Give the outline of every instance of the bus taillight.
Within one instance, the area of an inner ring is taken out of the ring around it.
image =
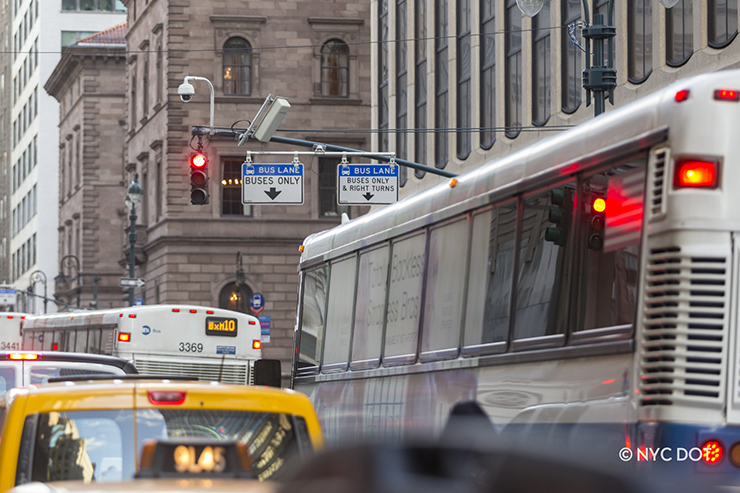
[[[675,101],[677,102],[681,102],[685,101],[689,98],[690,92],[687,88],[683,90],[679,90],[675,95]]]
[[[119,332],[118,337],[118,341],[121,342],[130,342],[131,338],[131,333]]]
[[[37,355],[39,354],[23,353],[12,353],[8,355],[7,354],[7,358],[13,360],[37,360],[39,356]]]
[[[253,340],[252,347],[254,349],[261,349],[261,341],[259,340]]]
[[[719,89],[714,91],[714,99],[721,101],[740,101],[740,94],[737,90],[727,89]]]
[[[148,391],[148,398],[150,403],[158,405],[178,405],[183,404],[187,393],[183,391]]]
[[[705,463],[710,465],[714,465],[718,464],[722,461],[724,454],[724,450],[722,445],[719,441],[715,440],[707,440],[701,448],[702,452],[702,458]]]
[[[701,188],[715,188],[717,185],[717,164],[712,161],[688,160],[676,161],[676,169],[674,181],[674,187],[679,188],[690,187]]]

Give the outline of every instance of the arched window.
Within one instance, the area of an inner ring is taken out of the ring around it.
[[[226,285],[221,291],[219,298],[219,307],[222,308],[244,313],[250,313],[249,308],[250,299],[254,292],[245,284],[237,284],[235,281]]]
[[[680,0],[674,7],[666,10],[666,63],[670,66],[679,66],[687,62],[693,53],[693,2],[690,0]]]
[[[402,158],[407,158],[407,134],[405,131],[408,126],[408,89],[407,54],[408,47],[406,42],[407,32],[407,0],[396,0],[396,89],[397,93],[396,104],[396,127],[398,131],[396,134],[396,156]],[[408,178],[407,169],[405,166],[400,168],[399,173],[399,186],[404,187]]]
[[[714,48],[721,48],[726,46],[734,39],[738,32],[738,21],[737,2],[733,0],[709,0],[708,25],[708,44]]]
[[[521,132],[522,112],[522,49],[521,30],[522,14],[515,1],[508,0],[506,7],[506,19],[505,54],[506,58],[505,73],[506,77],[505,94],[506,98],[505,113],[506,137],[515,138]]]
[[[224,45],[223,58],[223,92],[227,95],[250,95],[251,91],[251,75],[252,53],[251,45],[245,39],[238,37],[233,37],[226,41]]]
[[[563,113],[572,113],[577,110],[581,102],[582,64],[581,50],[572,43],[568,35],[561,36],[562,64],[562,91],[561,96]],[[581,0],[566,0],[562,2],[562,24],[567,25],[575,22],[581,18]]]
[[[652,0],[630,0],[628,3],[628,73],[629,81],[633,83],[639,83],[644,81],[648,77],[652,70]]]
[[[494,0],[481,0],[480,29],[481,34],[480,65],[480,119],[481,125],[484,129],[480,135],[480,146],[484,149],[489,149],[493,146],[496,136],[494,131],[495,121],[495,15]]]
[[[533,27],[533,45],[532,49],[533,63],[532,86],[533,84],[532,117],[533,125],[545,125],[550,116],[550,89],[551,85],[550,76],[551,65],[550,26],[550,5],[547,1],[540,12],[532,19]]]
[[[334,39],[328,41],[322,46],[321,53],[321,96],[344,97],[348,97],[349,93],[348,87],[349,65],[349,47],[341,40]]]

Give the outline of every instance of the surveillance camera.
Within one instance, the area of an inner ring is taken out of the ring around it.
[[[186,103],[191,101],[192,95],[195,93],[194,88],[190,83],[185,82],[178,87],[178,93],[182,101]]]

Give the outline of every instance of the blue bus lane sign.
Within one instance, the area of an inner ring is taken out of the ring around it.
[[[242,204],[303,204],[304,198],[303,164],[299,163],[283,164],[268,164],[242,163]]]
[[[398,187],[399,165],[395,164],[338,164],[337,175],[338,205],[363,205],[390,204],[398,201]]]

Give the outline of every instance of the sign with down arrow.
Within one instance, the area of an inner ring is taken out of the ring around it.
[[[370,205],[395,203],[398,199],[398,187],[399,165],[395,164],[338,164],[337,175],[338,204],[343,205]]]
[[[303,204],[304,200],[303,175],[303,164],[299,163],[283,164],[264,164],[242,163],[242,204]]]

